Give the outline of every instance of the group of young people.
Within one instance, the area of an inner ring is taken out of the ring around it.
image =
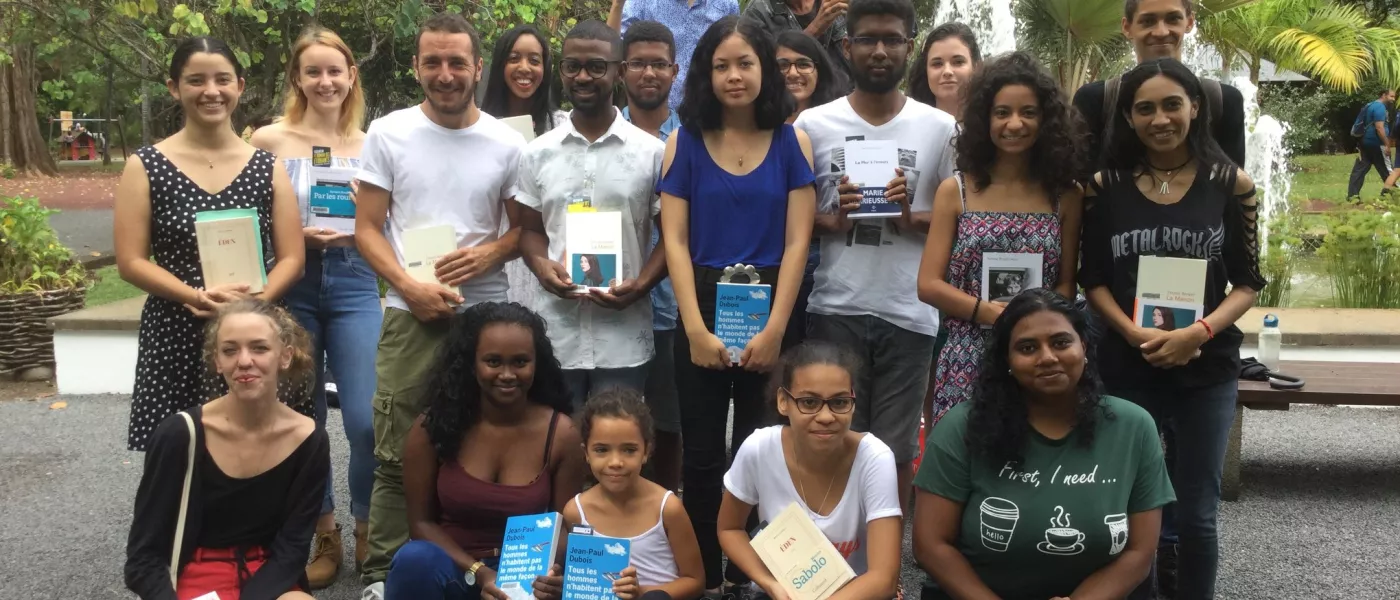
[[[335,580],[342,559],[325,425],[324,371],[335,372],[347,439],[355,560],[368,598],[509,598],[494,581],[507,517],[547,512],[633,542],[632,565],[613,586],[618,597],[789,596],[748,543],[753,531],[796,502],[857,573],[837,597],[879,600],[919,593],[926,598],[1147,598],[1175,575],[1176,598],[1212,598],[1219,555],[1216,516],[1242,337],[1235,325],[1265,283],[1258,273],[1253,185],[1242,169],[1243,112],[1237,90],[1195,76],[1177,60],[1182,35],[1194,25],[1192,0],[1126,0],[1123,24],[1141,63],[1124,76],[1082,88],[1072,102],[1030,54],[983,58],[967,26],[942,24],[918,43],[909,0],[852,0],[810,22],[844,32],[832,41],[732,14],[712,20],[687,51],[665,23],[634,18],[580,22],[567,34],[555,69],[546,37],[523,25],[497,39],[481,108],[475,102],[485,60],[477,31],[458,14],[435,15],[420,28],[413,65],[426,101],[378,118],[362,134],[363,94],[352,51],[332,32],[316,28],[300,38],[289,61],[285,117],[242,143],[229,125],[244,83],[232,50],[210,37],[182,41],[172,57],[169,86],[187,118],[182,131],[138,153],[122,177],[115,217],[121,275],[151,293],[144,310],[129,447],[148,452],[128,547],[127,584],[143,598],[298,598]],[[193,230],[197,213],[236,208],[258,210],[268,281],[256,295],[245,284],[204,287]],[[1139,256],[1200,258],[1208,263],[1204,318],[1169,331],[1140,326],[1132,318]],[[566,215],[580,209],[621,213],[623,264],[605,285],[580,289],[564,263]],[[748,264],[772,290],[768,322],[734,361],[714,330],[717,285],[731,266]],[[357,168],[354,235],[308,226],[312,148],[329,147],[336,165]],[[1040,255],[1041,288],[982,299],[984,253]],[[436,262],[434,283],[409,276],[403,247],[419,228],[451,224],[459,247]],[[844,147],[851,140],[893,140],[900,163],[885,182],[850,181]],[[901,539],[912,493],[914,557],[930,576],[920,592],[899,589]],[[867,187],[881,186],[897,217],[851,219]],[[537,599],[563,593],[558,566],[533,584]],[[536,137],[529,142],[501,118],[528,115]],[[556,75],[572,111],[558,112],[548,93]],[[917,474],[922,420],[929,434]],[[381,311],[376,282],[389,284]],[[1081,288],[1092,312],[1074,305]]]

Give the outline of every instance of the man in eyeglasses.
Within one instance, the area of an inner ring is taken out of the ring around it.
[[[850,82],[851,67],[843,50],[843,45],[848,33],[847,13],[850,0],[752,0],[743,13],[745,17],[753,18],[762,23],[766,29],[776,37],[784,31],[795,30],[802,31],[816,39],[827,52],[833,67],[841,76],[837,81]],[[849,86],[837,92],[844,93],[849,92]]]
[[[912,463],[918,452],[918,430],[938,326],[938,312],[917,298],[917,273],[931,217],[932,199],[940,181],[953,175],[955,120],[946,113],[907,97],[900,89],[912,50],[916,17],[910,0],[852,0],[847,18],[851,36],[842,42],[845,55],[850,62],[855,88],[849,96],[803,111],[793,125],[810,135],[817,173],[818,211],[814,231],[822,246],[808,305],[808,337],[851,347],[868,365],[855,383],[857,403],[852,429],[872,432],[894,452],[901,498],[907,499],[913,476]],[[847,174],[850,163],[884,158],[894,163],[875,180],[858,181]],[[858,147],[869,141],[887,141],[885,152],[872,156]]]
[[[620,387],[642,393],[654,351],[650,291],[665,275],[664,254],[648,245],[661,207],[655,191],[665,144],[627,121],[613,105],[613,90],[622,68],[620,35],[601,21],[589,20],[577,24],[564,39],[559,70],[565,94],[574,107],[569,120],[531,142],[521,154],[519,188],[514,200],[521,206],[521,256],[546,291],[556,296],[542,298],[536,308],[549,325],[548,334],[560,362],[577,412],[589,396],[605,388]]]
[[[665,142],[681,123],[667,101],[678,69],[675,63],[675,42],[672,32],[660,22],[644,20],[633,23],[623,37],[623,79],[628,105],[621,113],[629,122]],[[653,318],[653,337],[658,351],[649,366],[644,396],[654,420],[655,444],[649,464],[653,470],[651,476],[659,485],[678,492],[682,465],[680,409],[674,371],[673,338],[678,321],[678,307],[669,278],[663,278],[651,291]],[[654,226],[647,252],[659,247],[660,228]]]

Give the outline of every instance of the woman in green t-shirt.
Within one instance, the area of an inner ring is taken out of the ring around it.
[[[994,326],[978,390],[969,401],[950,409],[931,433],[915,484],[918,489],[914,523],[914,548],[918,562],[931,576],[922,598],[1030,600],[1128,597],[1148,575],[1157,542],[1162,506],[1174,500],[1154,422],[1144,409],[1101,391],[1084,316],[1053,291],[1034,288],[1012,299]]]

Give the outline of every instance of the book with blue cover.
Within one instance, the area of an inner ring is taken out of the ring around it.
[[[715,335],[724,343],[730,354],[731,363],[737,364],[744,349],[752,338],[766,327],[770,313],[771,301],[771,286],[766,284],[752,284],[718,283],[716,294],[715,323]]]
[[[568,546],[564,571],[564,587],[562,600],[616,600],[617,596],[613,592],[613,583],[621,577],[621,572],[630,565],[630,540],[626,539],[578,533],[568,535]]]
[[[507,521],[495,583],[497,587],[515,600],[524,600],[532,596],[534,580],[538,577],[547,575],[550,566],[554,564],[562,519],[560,513],[544,513],[540,514],[510,517]]]
[[[350,168],[312,167],[309,194],[309,226],[331,229],[342,234],[353,234],[355,225],[355,204],[352,198],[351,185],[357,170]]]

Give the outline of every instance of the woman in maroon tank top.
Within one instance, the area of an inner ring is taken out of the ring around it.
[[[507,517],[560,510],[581,488],[585,470],[580,436],[567,415],[572,405],[541,317],[517,304],[483,303],[472,307],[455,317],[424,394],[426,408],[404,442],[403,466],[406,509],[412,539],[395,554],[385,586],[386,598],[509,600],[495,584],[495,572]]]

